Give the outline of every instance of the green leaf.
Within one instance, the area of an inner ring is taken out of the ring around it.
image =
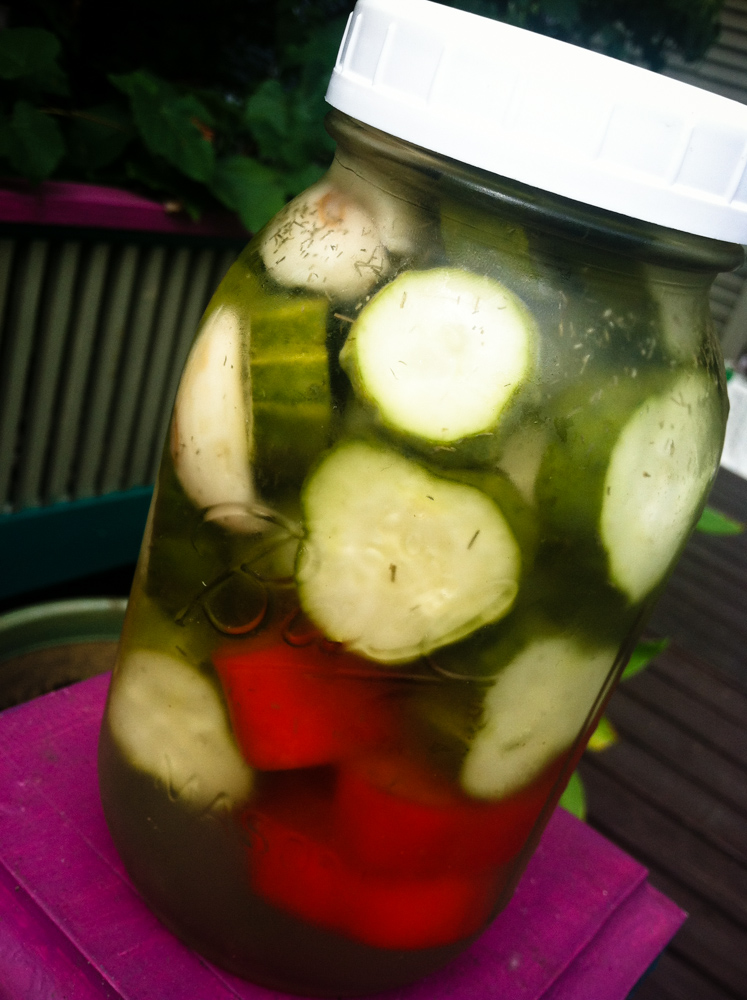
[[[266,125],[270,127],[275,135],[284,137],[288,135],[290,127],[290,121],[287,96],[280,82],[276,79],[267,79],[261,83],[254,93],[247,99],[244,111],[244,117],[247,124],[252,128],[258,124]]]
[[[25,27],[3,29],[0,33],[0,79],[17,79],[42,74],[47,74],[58,69],[56,61],[60,51],[60,43],[53,34],[41,28]]]
[[[594,752],[599,752],[608,748],[618,742],[619,738],[617,731],[613,725],[605,715],[600,720],[588,743],[588,749]]]
[[[137,71],[130,74],[109,77],[112,83],[130,98],[135,124],[147,148],[153,153],[161,156],[184,174],[194,180],[209,183],[215,170],[215,154],[212,146],[201,130],[212,124],[213,119],[205,105],[192,95],[181,96],[173,86],[146,71]]]
[[[68,133],[68,158],[71,163],[89,172],[94,171],[115,161],[122,153],[135,134],[131,117],[125,108],[117,104],[106,104],[92,107],[79,112],[74,112]]]
[[[13,135],[9,119],[0,110],[0,158],[5,158],[9,157],[11,149],[13,145]]]
[[[542,6],[543,12],[550,20],[556,22],[567,30],[572,30],[577,22],[579,15],[578,3],[577,0],[543,0]]]
[[[138,187],[142,186],[157,194],[166,196],[164,200],[179,203],[184,211],[195,221],[199,219],[205,209],[206,198],[199,199],[199,194],[206,194],[205,190],[187,180],[165,161],[152,157],[143,156],[139,159],[135,156],[127,158],[125,165],[125,173],[128,179],[135,182]],[[198,191],[186,190],[189,187]],[[196,192],[198,197],[193,197]]]
[[[260,158],[297,174],[312,163],[329,164],[335,145],[324,128],[323,119],[328,109],[324,97],[345,23],[339,19],[315,29],[303,45],[289,45],[282,60],[285,70],[291,69],[294,85],[288,88],[275,79],[264,81],[245,104],[244,120],[256,143]]]
[[[281,175],[277,171],[263,165],[248,157],[236,155],[218,162],[211,185],[211,189],[218,199],[230,209],[237,211],[242,221],[250,232],[256,232],[284,206],[286,198],[286,186]]]
[[[734,535],[743,533],[745,525],[731,518],[706,505],[696,526],[696,530],[706,534],[722,536]]]
[[[627,680],[634,676],[645,668],[670,645],[670,641],[667,637],[665,639],[641,642],[636,646],[622,675],[621,680]]]
[[[35,181],[40,181],[50,176],[58,165],[65,151],[64,141],[59,126],[55,120],[42,112],[26,101],[20,100],[15,103],[10,122],[10,128],[5,137],[6,155],[14,169],[23,176]]]
[[[286,173],[285,178],[286,191],[287,195],[294,196],[300,193],[318,181],[326,172],[325,168],[315,163],[310,163],[299,170]]]
[[[563,794],[560,799],[559,805],[567,811],[582,820],[586,819],[587,812],[586,799],[584,787],[578,771],[574,771]]]
[[[263,82],[246,103],[244,110],[244,121],[256,143],[260,156],[271,163],[284,161],[284,152],[291,141],[291,125],[288,98],[279,81],[272,78]]]

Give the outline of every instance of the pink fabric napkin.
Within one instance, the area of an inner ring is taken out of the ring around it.
[[[172,936],[148,910],[129,881],[108,834],[99,800],[96,770],[96,744],[109,677],[101,675],[0,714],[0,995],[49,1000],[63,995],[70,1000],[281,1000],[285,995],[250,984],[211,965]],[[557,809],[509,906],[471,947],[445,969],[415,985],[385,995],[394,1000],[623,1000],[679,927],[686,915],[647,883],[645,869],[582,822]]]

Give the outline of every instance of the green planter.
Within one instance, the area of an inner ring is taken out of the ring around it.
[[[112,668],[126,608],[126,600],[98,598],[64,601],[30,606],[0,616],[0,710],[47,692]]]

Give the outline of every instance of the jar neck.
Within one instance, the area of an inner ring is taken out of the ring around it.
[[[585,249],[681,271],[698,272],[712,279],[719,272],[733,270],[743,262],[743,250],[739,245],[680,232],[585,205],[453,160],[396,138],[334,110],[326,116],[325,126],[341,150],[354,157],[375,162],[380,171],[396,169],[399,179],[409,183],[415,190],[428,188],[447,199],[457,200],[543,232],[564,243],[573,256],[583,257]]]

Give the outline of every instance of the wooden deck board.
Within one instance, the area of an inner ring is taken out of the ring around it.
[[[688,545],[651,619],[651,635],[668,636],[673,644],[646,671],[621,686],[611,700],[607,713],[620,733],[620,743],[601,754],[587,753],[580,767],[587,790],[590,823],[649,868],[651,883],[689,912],[688,920],[634,995],[634,1000],[747,1000],[747,535],[717,538],[695,534]],[[747,522],[747,481],[721,470],[709,503],[728,515]]]
[[[696,533],[688,543],[665,591],[658,603],[651,620],[652,632],[675,638],[683,649],[740,680],[747,688],[747,533],[738,536],[716,537]],[[709,500],[711,506],[740,521],[747,522],[747,482],[731,472],[720,469]]]
[[[701,702],[722,713],[723,717],[741,726],[747,727],[747,691],[722,673],[701,662],[697,662],[682,649],[677,649],[675,653],[664,652],[650,668],[651,672],[664,677],[671,683],[698,698]]]
[[[581,772],[592,806],[590,812],[593,820],[597,814],[618,843],[623,844],[638,858],[681,880],[700,896],[745,930],[745,944],[747,944],[747,866],[740,864],[697,834],[681,825],[661,808],[642,798],[628,786],[624,776],[601,770],[597,763],[586,760],[582,766]],[[747,946],[744,951],[744,973],[747,986]]]
[[[694,695],[684,692],[653,671],[643,673],[636,678],[636,683],[629,686],[629,694],[643,704],[654,707],[663,715],[694,739],[711,748],[733,763],[747,772],[747,730],[726,718]]]
[[[678,848],[689,839],[680,833],[672,840],[666,839],[667,825],[658,823],[651,808],[645,808],[618,783],[583,763],[582,771],[590,803],[590,821],[604,834],[649,868],[651,883],[688,912],[689,917],[665,953],[676,956],[732,996],[743,1000],[747,986],[747,931],[742,920],[733,918],[734,900],[724,899],[723,882],[716,893],[709,888],[707,874],[701,870],[694,878],[692,864],[682,864]],[[654,982],[667,982],[662,969],[658,967],[650,976]],[[699,994],[693,994],[686,1000],[699,1000]],[[721,897],[715,901],[707,896]]]
[[[634,995],[633,1000],[691,1000],[695,996],[700,1000],[732,1000],[735,994],[722,988],[681,960],[670,952],[665,952],[655,969],[639,986]]]
[[[698,742],[655,709],[637,702],[624,687],[613,696],[608,713],[623,738],[645,748],[653,757],[668,762],[675,771],[691,779],[702,787],[717,794],[747,816],[747,788],[741,768],[724,759],[718,752]]]
[[[747,866],[747,817],[722,799],[648,754],[645,750],[626,740],[617,746],[589,761],[589,765],[610,776],[623,776],[626,787],[636,796],[649,803],[720,851],[726,854],[739,865]]]

